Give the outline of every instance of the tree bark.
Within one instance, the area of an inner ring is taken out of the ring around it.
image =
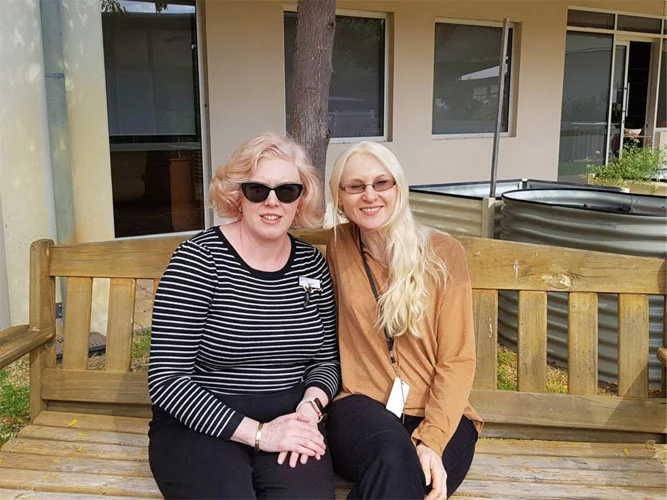
[[[289,128],[290,136],[305,148],[317,172],[321,185],[324,191],[326,156],[330,137],[328,127],[328,101],[332,71],[332,56],[335,28],[335,14],[336,0],[298,0],[297,13],[297,22],[294,61],[293,65],[291,122]]]

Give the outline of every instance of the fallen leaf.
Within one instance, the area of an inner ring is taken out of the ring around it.
[[[623,454],[627,456],[629,454],[629,450],[626,448],[625,448],[621,451],[623,451]]]
[[[79,452],[83,451],[83,446],[79,446],[76,451]]]
[[[78,433],[78,436],[85,437],[89,437],[90,435],[86,433],[80,433],[82,432]]]
[[[73,419],[73,420],[69,422],[68,427],[70,427],[70,428],[74,426],[78,423],[78,419]]]

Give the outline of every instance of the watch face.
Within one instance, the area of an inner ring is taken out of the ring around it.
[[[324,408],[320,400],[316,397],[313,401],[317,407],[321,415],[322,414],[324,413]]]

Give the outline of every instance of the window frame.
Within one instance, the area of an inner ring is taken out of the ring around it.
[[[379,142],[389,142],[389,120],[390,116],[389,107],[389,95],[390,59],[389,54],[390,44],[389,35],[391,31],[389,27],[391,19],[391,13],[382,11],[378,11],[347,9],[338,9],[334,12],[336,16],[354,17],[385,20],[384,33],[384,54],[383,95],[383,134],[379,136],[363,136],[330,138],[329,144],[347,144],[356,143],[360,141]],[[283,68],[283,76],[285,75],[286,68],[284,55],[285,49],[284,13],[288,12],[297,14],[297,6],[292,4],[283,6],[282,14],[283,46],[282,52]],[[287,115],[287,105],[285,97],[283,103],[285,118]],[[284,88],[283,97],[287,93],[285,78],[283,77],[283,81]]]
[[[515,129],[515,113],[516,115],[517,87],[515,81],[517,77],[518,65],[518,60],[516,62],[518,33],[518,23],[510,22],[508,27],[513,31],[512,42],[510,49],[510,64],[511,66],[509,74],[510,79],[508,93],[509,91],[508,113],[507,122],[508,128],[506,132],[501,131],[499,136],[503,138],[512,137],[516,136]],[[433,102],[435,98],[435,31],[437,23],[446,24],[457,24],[461,25],[500,28],[502,34],[503,23],[498,21],[479,20],[456,18],[436,17],[433,26],[434,41],[433,42],[433,68],[431,108],[431,131],[433,127]],[[431,140],[438,140],[474,139],[487,138],[493,138],[495,134],[491,132],[485,133],[465,133],[457,134],[453,133],[443,134],[437,134],[431,133]]]
[[[657,91],[659,92],[661,65],[661,53],[662,49],[667,43],[667,18],[664,16],[649,14],[640,14],[618,10],[587,7],[572,6],[568,6],[568,12],[572,10],[577,11],[597,12],[614,15],[614,28],[608,29],[574,26],[566,25],[566,30],[575,32],[605,34],[613,36],[614,44],[620,39],[622,40],[639,41],[653,43],[660,42],[655,45],[657,56],[651,59],[651,64],[657,64],[656,74],[657,81],[655,81]],[[618,19],[620,15],[625,16],[658,19],[662,20],[662,33],[655,33],[636,31],[627,31],[618,29]],[[657,109],[659,98],[659,94],[655,94],[655,99],[654,106],[650,108],[647,101],[647,121],[650,127],[653,131],[653,140],[655,140],[656,134],[667,132],[667,127],[658,127],[656,122],[657,118]],[[655,80],[651,79],[650,83]]]

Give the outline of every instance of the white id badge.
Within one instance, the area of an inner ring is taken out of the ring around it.
[[[309,287],[313,289],[314,290],[319,290],[321,287],[321,281],[318,279],[310,278],[303,276],[299,276],[299,286],[304,287]]]
[[[386,408],[388,410],[400,418],[403,412],[404,407],[410,388],[408,384],[404,382],[397,376],[394,381]],[[402,384],[402,390],[400,389]]]

